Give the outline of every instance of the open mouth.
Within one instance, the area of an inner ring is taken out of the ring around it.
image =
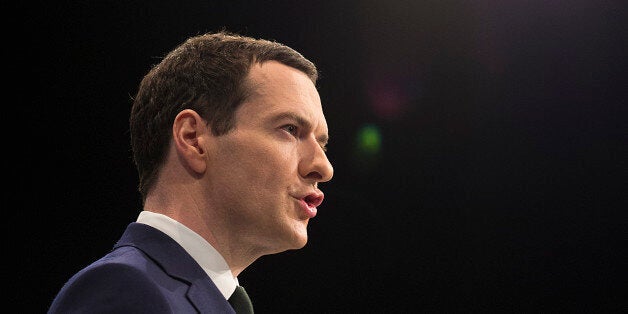
[[[316,216],[317,212],[317,208],[323,201],[324,197],[322,193],[313,193],[298,199],[302,211],[303,217],[312,218]]]
[[[308,195],[303,199],[310,208],[314,208],[318,207],[323,201],[324,197],[321,193],[320,195],[319,195],[312,194]]]

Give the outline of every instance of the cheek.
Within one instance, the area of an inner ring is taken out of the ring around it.
[[[261,135],[254,132],[236,133],[230,137],[224,138],[214,157],[220,173],[217,177],[232,189],[241,191],[245,189],[254,194],[266,192],[272,188],[275,193],[277,188],[290,186],[294,176],[298,175],[298,156],[297,145],[292,142],[279,140],[267,134]]]
[[[239,172],[253,181],[261,181],[265,184],[270,185],[274,182],[280,184],[285,183],[277,179],[288,176],[295,171],[297,163],[296,151],[286,145],[259,145],[259,143],[240,146],[237,150],[232,152],[230,160],[233,162],[233,171]]]
[[[265,183],[272,185],[273,182],[280,184],[285,184],[280,180],[289,177],[295,167],[296,163],[289,152],[276,147],[265,147],[255,152],[251,152],[251,158],[247,158],[250,164],[247,168],[251,169],[251,172],[256,173],[258,178],[265,180]]]

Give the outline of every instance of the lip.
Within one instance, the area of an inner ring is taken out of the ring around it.
[[[303,213],[309,218],[314,218],[317,213],[317,207],[323,202],[324,198],[324,194],[320,191],[316,193],[311,193],[304,196],[298,199],[302,213]]]

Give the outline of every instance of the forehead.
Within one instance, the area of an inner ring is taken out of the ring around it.
[[[287,113],[301,117],[309,122],[312,126],[321,131],[327,132],[327,124],[322,109],[320,97],[314,84],[305,73],[275,61],[269,61],[262,64],[253,65],[247,78],[247,83],[250,94],[238,110],[238,118],[255,117],[261,119],[281,115],[288,116]]]

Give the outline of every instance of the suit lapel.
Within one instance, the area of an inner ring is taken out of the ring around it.
[[[167,274],[188,284],[188,298],[201,313],[205,313],[217,311],[223,313],[233,313],[233,310],[227,301],[209,277],[193,258],[175,241],[162,232],[148,225],[132,222],[127,228],[125,232],[114,248],[125,246],[132,246],[142,251],[160,265]]]

